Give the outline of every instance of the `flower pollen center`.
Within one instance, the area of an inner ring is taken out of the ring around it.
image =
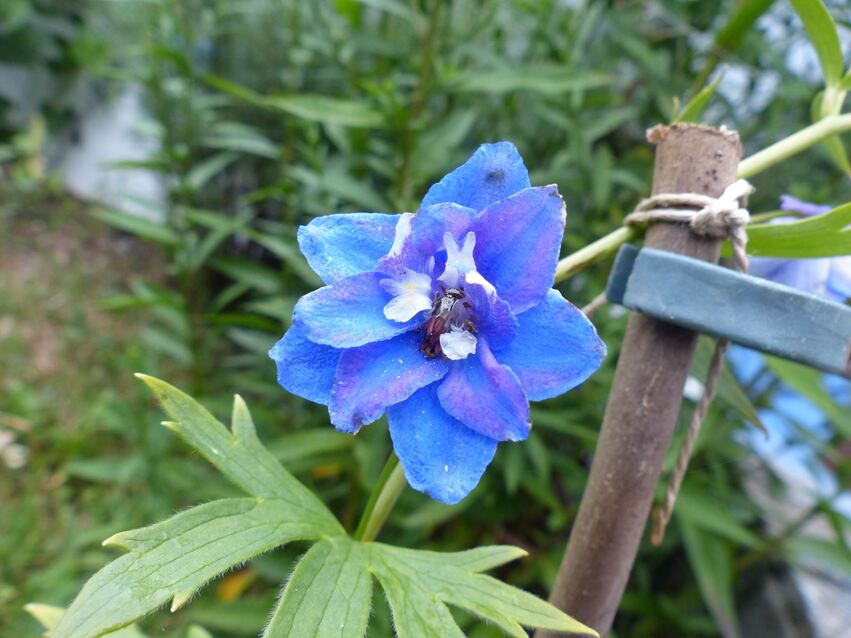
[[[462,288],[446,288],[441,285],[441,290],[435,296],[431,311],[431,315],[424,328],[424,337],[420,349],[425,356],[431,358],[442,356],[455,360],[462,359],[475,352],[476,330],[471,304]]]

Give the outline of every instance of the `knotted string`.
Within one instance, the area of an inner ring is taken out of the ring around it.
[[[624,223],[630,225],[646,225],[659,222],[674,223],[687,223],[695,234],[722,239],[729,238],[732,246],[735,268],[741,272],[747,272],[748,268],[746,226],[749,220],[749,213],[740,203],[755,190],[746,180],[739,180],[726,188],[719,198],[715,198],[695,193],[661,194],[645,199],[625,218]],[[661,544],[689,463],[701,426],[714,396],[723,361],[723,356],[730,342],[718,339],[707,373],[703,395],[694,410],[683,442],[679,450],[672,474],[667,485],[663,503],[653,509],[654,524],[650,541],[655,545]]]

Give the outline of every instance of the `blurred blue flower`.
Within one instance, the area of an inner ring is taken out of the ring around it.
[[[751,258],[749,272],[753,275],[826,297],[835,301],[843,302],[851,296],[851,256],[808,259]],[[794,211],[806,216],[816,216],[831,210],[831,206],[824,206],[802,201],[788,195],[782,195],[780,206],[782,210]],[[779,217],[774,220],[775,224],[795,221],[796,217]]]
[[[278,383],[287,390],[328,407],[332,422],[338,430],[353,433],[387,413],[392,442],[411,486],[445,503],[457,503],[475,487],[501,441],[527,439],[530,427],[529,401],[554,397],[580,384],[600,366],[606,348],[585,316],[552,288],[565,222],[565,206],[555,186],[531,187],[524,163],[512,143],[483,144],[469,160],[430,188],[416,214],[352,213],[320,217],[298,230],[300,250],[327,285],[303,297],[294,308],[293,325],[268,354],[277,363]]]

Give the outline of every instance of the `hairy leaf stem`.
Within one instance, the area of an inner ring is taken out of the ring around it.
[[[353,535],[354,539],[365,542],[372,541],[378,534],[407,483],[402,467],[395,452],[391,452],[374,488],[360,521]]]

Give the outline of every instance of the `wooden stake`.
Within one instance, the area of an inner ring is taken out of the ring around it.
[[[645,529],[664,461],[678,418],[685,384],[697,337],[694,332],[636,313],[630,315],[590,474],[550,600],[562,610],[605,635],[609,630],[623,594]],[[653,194],[692,192],[717,197],[735,180],[742,149],[737,133],[700,125],[678,124],[655,127],[648,132],[648,141],[657,145],[653,181]],[[718,260],[721,241],[694,235],[685,224],[659,224],[648,228],[644,245],[713,262]],[[561,634],[539,630],[536,638],[550,638]]]

